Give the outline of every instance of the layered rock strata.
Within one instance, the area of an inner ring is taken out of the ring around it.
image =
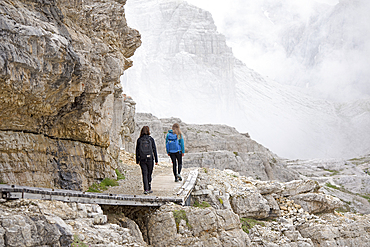
[[[185,154],[183,161],[185,167],[194,166],[222,169],[231,169],[238,172],[243,175],[250,176],[256,179],[267,180],[291,181],[299,177],[297,172],[286,168],[286,164],[283,160],[266,148],[250,138],[248,134],[239,133],[236,129],[225,125],[208,125],[187,124],[177,118],[161,119],[147,113],[137,113],[135,116],[136,128],[134,133],[131,138],[136,141],[143,126],[148,125],[151,131],[151,136],[155,139],[159,153],[165,154],[165,138],[167,131],[171,128],[174,123],[179,123],[185,139]]]
[[[132,63],[129,59],[140,45],[140,34],[127,26],[124,11],[125,1],[98,1],[94,0],[76,1],[63,0],[59,1],[5,0],[0,3],[0,135],[0,164],[1,178],[4,182],[24,185],[53,187],[73,189],[84,189],[96,179],[115,176],[114,171],[118,157],[124,116],[125,105],[119,78]]]

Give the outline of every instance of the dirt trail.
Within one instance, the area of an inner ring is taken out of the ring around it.
[[[120,165],[118,169],[125,177],[125,179],[119,181],[120,186],[110,187],[105,193],[117,194],[136,195],[143,195],[143,187],[141,171],[140,166],[135,163],[135,158],[134,154],[129,153],[122,151],[120,155]],[[178,191],[184,182],[187,178],[190,169],[183,168],[181,174],[183,178],[182,182],[174,182],[174,178],[172,170],[172,163],[170,162],[170,158],[161,158],[157,166],[156,164],[153,171],[152,182],[152,188],[153,192],[150,196],[174,196]]]

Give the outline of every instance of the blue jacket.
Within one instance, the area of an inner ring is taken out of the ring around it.
[[[180,150],[183,155],[185,152],[184,140],[182,136],[182,134],[180,139],[178,139],[179,144],[181,148],[181,150]],[[168,137],[169,133],[173,134],[173,130],[171,129],[170,129],[167,134],[166,139],[166,148],[167,150]],[[167,151],[166,149],[167,153],[169,153],[168,150]]]

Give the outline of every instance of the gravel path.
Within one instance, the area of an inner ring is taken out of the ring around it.
[[[103,193],[119,194],[134,195],[143,195],[143,186],[140,166],[135,163],[135,158],[134,154],[129,153],[125,152],[121,152],[120,157],[121,161],[118,170],[125,176],[125,180],[119,180],[119,186],[111,187]],[[172,181],[167,181],[169,185],[167,188],[162,188],[158,190],[153,189],[151,196],[172,196],[176,195],[177,191],[188,177],[189,169],[183,167],[181,174],[183,178],[182,182],[175,183],[172,170],[172,163],[170,162],[170,158],[160,158],[158,165],[155,165],[152,178],[152,187],[156,187],[156,181],[159,182],[158,180],[164,178],[164,176],[168,179],[172,179]]]

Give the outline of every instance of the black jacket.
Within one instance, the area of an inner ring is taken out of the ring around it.
[[[141,141],[147,135],[141,136],[143,137],[138,138],[136,146],[136,163],[139,164],[139,161],[142,160],[146,160],[146,157],[141,158],[140,155],[140,151],[139,149]],[[154,154],[155,163],[158,163],[158,159],[156,147],[154,139],[150,136],[148,136],[151,141],[152,145],[153,154]],[[153,161],[153,157],[152,155],[152,159]]]

